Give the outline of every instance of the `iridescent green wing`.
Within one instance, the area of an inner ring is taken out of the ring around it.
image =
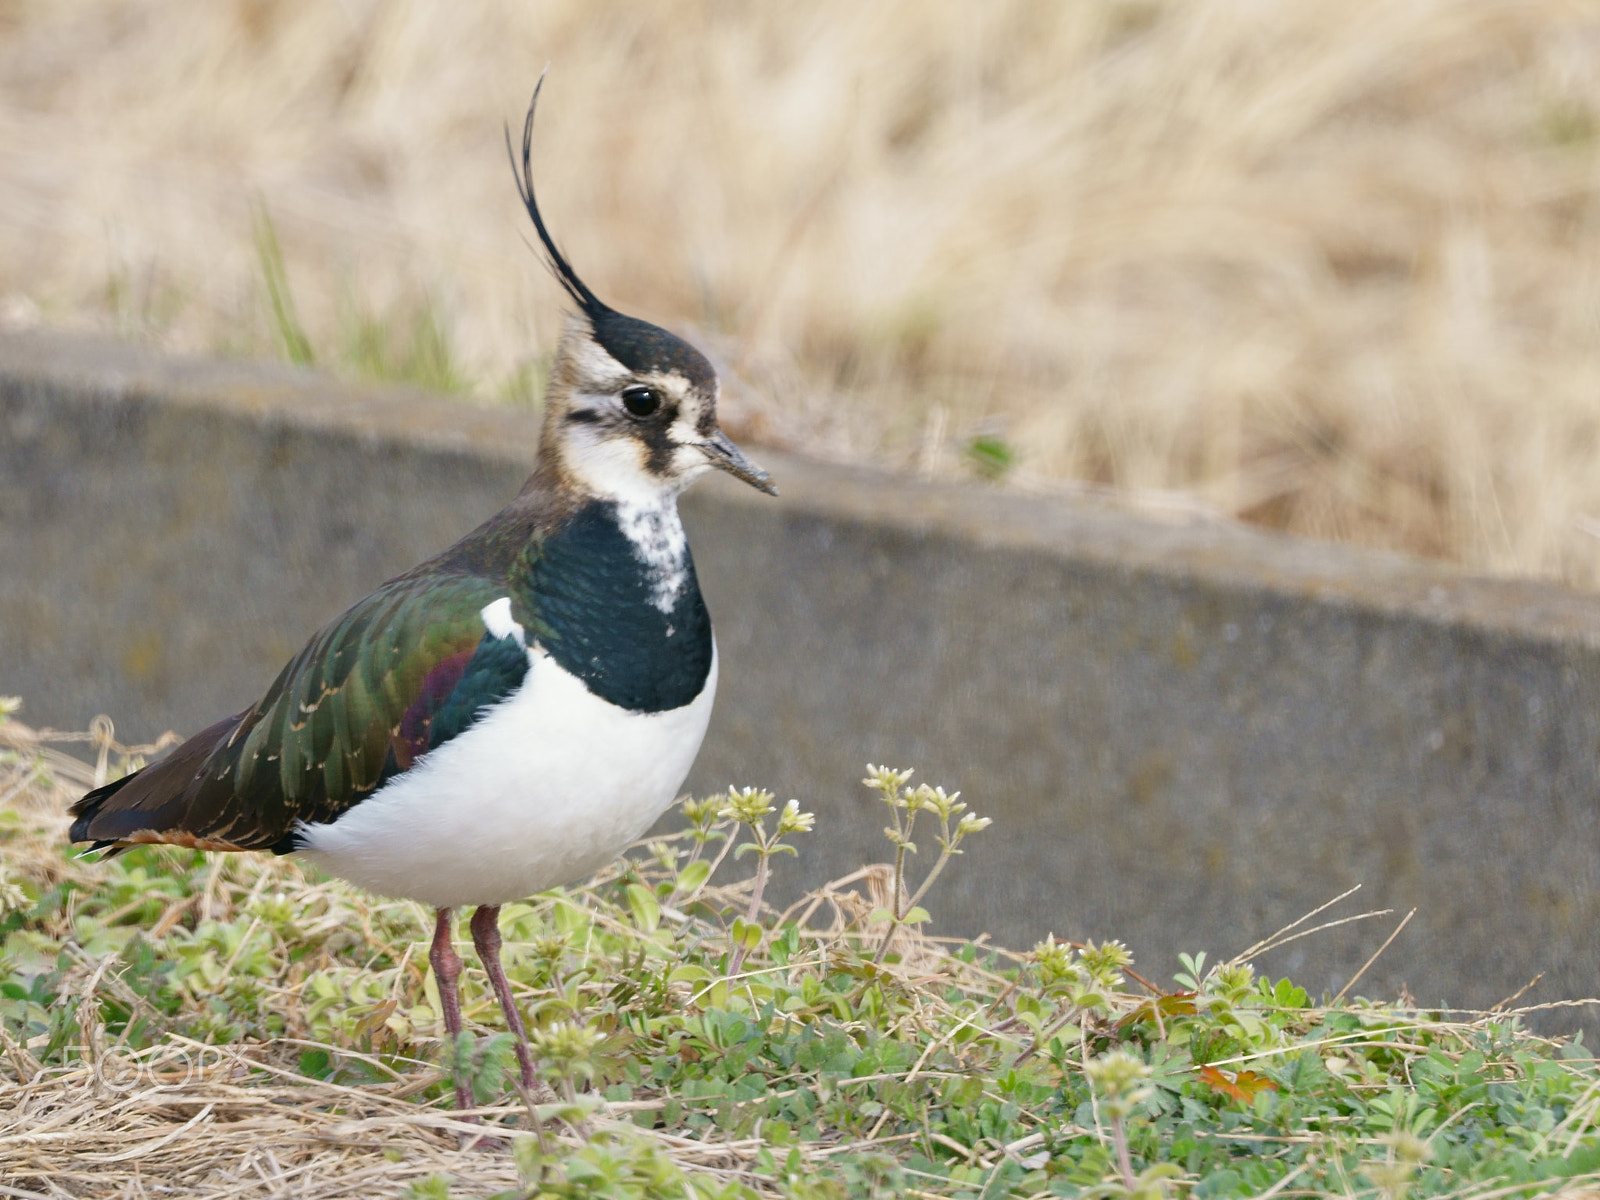
[[[158,764],[85,797],[77,806],[73,838],[114,844],[127,841],[175,841],[215,848],[290,850],[294,825],[329,821],[414,763],[419,756],[464,730],[481,711],[518,688],[529,667],[520,632],[507,624],[497,637],[487,626],[484,611],[509,593],[504,587],[476,575],[427,574],[394,580],[351,608],[319,634],[286,666],[263,699],[249,710],[198,735]],[[519,625],[529,624],[528,614],[513,606],[508,615]]]

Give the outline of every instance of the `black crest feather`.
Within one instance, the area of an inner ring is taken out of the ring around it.
[[[545,250],[549,266],[567,292],[593,323],[614,311],[600,300],[578,276],[549,233],[538,208],[532,180],[531,163],[531,145],[536,109],[546,72],[541,72],[526,114],[522,134],[520,164],[513,145],[510,127],[506,128],[507,149],[519,194]]]
[[[531,170],[531,141],[536,109],[545,76],[542,71],[528,108],[523,127],[520,161],[513,144],[510,126],[506,130],[507,149],[518,191],[545,251],[548,265],[566,291],[586,316],[599,343],[621,364],[635,372],[670,371],[678,372],[705,391],[715,390],[715,372],[708,360],[694,347],[660,327],[615,311],[599,299],[578,276],[551,236],[536,203]]]

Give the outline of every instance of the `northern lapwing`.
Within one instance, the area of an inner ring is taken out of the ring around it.
[[[774,495],[774,484],[718,428],[718,381],[710,362],[684,339],[608,307],[581,281],[548,232],[535,200],[530,161],[537,87],[524,122],[520,160],[506,137],[516,184],[553,272],[576,306],[552,364],[535,470],[509,505],[443,553],[379,587],[314,636],[255,705],[200,732],[157,763],[90,792],[74,805],[70,838],[113,851],[141,843],[298,855],[381,896],[415,899],[438,910],[430,958],[451,1040],[462,1030],[451,910],[475,905],[471,935],[515,1039],[524,1085],[536,1081],[526,1033],[500,961],[499,906],[593,874],[645,831],[673,800],[702,742],[718,679],[717,651],[676,502],[682,490],[714,467]],[[471,1089],[456,1080],[457,1103],[471,1108]]]

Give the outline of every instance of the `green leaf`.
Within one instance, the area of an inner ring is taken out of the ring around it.
[[[968,442],[965,448],[965,458],[974,471],[985,479],[999,480],[1015,465],[1016,451],[997,435],[979,435]]]
[[[410,1184],[401,1195],[404,1200],[450,1200],[450,1176],[442,1174],[436,1174]]]
[[[747,952],[752,951],[760,945],[764,931],[760,924],[742,917],[736,917],[732,923],[731,936],[735,945],[741,947]]]
[[[1557,1160],[1560,1165],[1559,1174],[1567,1177],[1600,1172],[1600,1143],[1575,1151],[1563,1159]]]
[[[691,894],[699,890],[710,876],[711,868],[709,861],[702,859],[688,864],[678,873],[675,889],[676,893]]]
[[[520,1180],[524,1183],[534,1182],[542,1172],[543,1168],[551,1161],[551,1156],[544,1153],[537,1138],[532,1136],[523,1135],[515,1138],[512,1144],[512,1155]]]
[[[713,973],[701,965],[694,963],[685,963],[673,967],[669,973],[668,978],[670,982],[694,985],[706,982],[714,978]]]
[[[661,916],[660,905],[653,892],[639,883],[629,883],[626,888],[629,905],[638,926],[646,932],[653,932],[659,927]]]
[[[913,906],[903,918],[903,923],[916,925],[927,922],[931,919],[929,912],[921,906]]]
[[[535,1111],[541,1122],[562,1121],[572,1123],[581,1122],[599,1111],[604,1102],[602,1097],[590,1094],[579,1094],[571,1102],[561,1101],[535,1106]]]
[[[267,290],[274,323],[285,357],[295,364],[310,365],[316,360],[308,337],[297,313],[275,228],[264,201],[258,198],[253,205],[256,248],[263,281]]]
[[[302,1050],[299,1056],[299,1069],[301,1074],[309,1078],[320,1079],[325,1079],[330,1072],[331,1057],[327,1051],[318,1049]]]
[[[471,1047],[470,1084],[478,1104],[489,1104],[504,1090],[506,1078],[511,1068],[514,1052],[514,1039],[508,1032],[494,1035]],[[470,1034],[463,1032],[463,1038],[470,1038]]]

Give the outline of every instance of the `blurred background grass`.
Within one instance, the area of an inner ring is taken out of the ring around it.
[[[602,298],[697,337],[723,362],[731,428],[743,437],[934,474],[978,474],[1041,490],[1116,490],[1146,504],[1224,513],[1269,527],[1449,558],[1477,569],[1600,582],[1600,6],[1543,0],[821,0],[804,5],[566,0],[456,5],[437,0],[0,0],[0,323],[109,329],[177,350],[284,356],[354,374],[535,403],[562,300],[530,252],[501,142],[544,63],[552,64],[535,143],[536,178],[551,227]]]

